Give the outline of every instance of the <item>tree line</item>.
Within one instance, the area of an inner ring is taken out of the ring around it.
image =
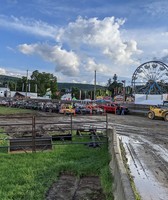
[[[32,92],[36,92],[39,96],[43,96],[50,90],[52,99],[59,99],[63,94],[67,93],[71,93],[73,98],[80,99],[87,99],[85,98],[93,99],[94,97],[94,85],[84,84],[72,84],[62,83],[61,88],[58,88],[57,77],[50,73],[42,72],[41,73],[37,70],[34,70],[29,78],[25,76],[21,78],[19,78],[13,77],[0,75],[0,81],[1,79],[0,86],[3,87],[7,87],[12,91]],[[124,81],[118,82],[118,78],[116,74],[114,74],[113,78],[108,80],[106,86],[96,86],[96,96],[109,96],[113,97],[119,94],[123,94],[124,91],[125,93],[126,94],[131,94],[132,90],[130,86],[125,87],[125,83]]]

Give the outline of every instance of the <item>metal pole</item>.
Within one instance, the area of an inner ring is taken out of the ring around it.
[[[71,137],[72,135],[72,112],[71,114]]]
[[[79,98],[81,101],[81,91],[80,89]]]
[[[26,99],[27,97],[27,92],[28,80],[28,71],[27,69],[26,81]]]
[[[95,70],[94,83],[94,100],[96,100],[96,70]]]
[[[35,93],[37,93],[37,84],[35,84]]]
[[[125,103],[126,93],[125,89],[126,81],[126,80],[124,80],[124,101]]]
[[[108,124],[108,114],[106,112],[106,136],[107,136]]]
[[[35,116],[32,116],[32,153],[35,152],[36,152],[36,145],[35,138],[36,140],[35,126]]]

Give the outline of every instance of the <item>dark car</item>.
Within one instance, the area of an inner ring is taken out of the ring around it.
[[[90,114],[91,112],[91,110],[87,108],[81,107],[76,107],[75,109],[75,113],[78,114]]]

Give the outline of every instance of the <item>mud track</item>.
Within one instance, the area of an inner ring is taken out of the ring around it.
[[[130,167],[131,173],[134,178],[135,184],[143,200],[168,200],[168,122],[159,119],[155,120],[150,120],[144,117],[136,116],[125,116],[109,115],[109,126],[115,127],[118,134],[125,148],[127,155],[129,167]]]

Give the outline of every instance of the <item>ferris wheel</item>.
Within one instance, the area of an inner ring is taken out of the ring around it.
[[[162,62],[158,61],[149,61],[139,66],[135,71],[132,76],[132,86],[135,94],[161,94],[166,93],[166,84],[168,88],[168,66]]]

